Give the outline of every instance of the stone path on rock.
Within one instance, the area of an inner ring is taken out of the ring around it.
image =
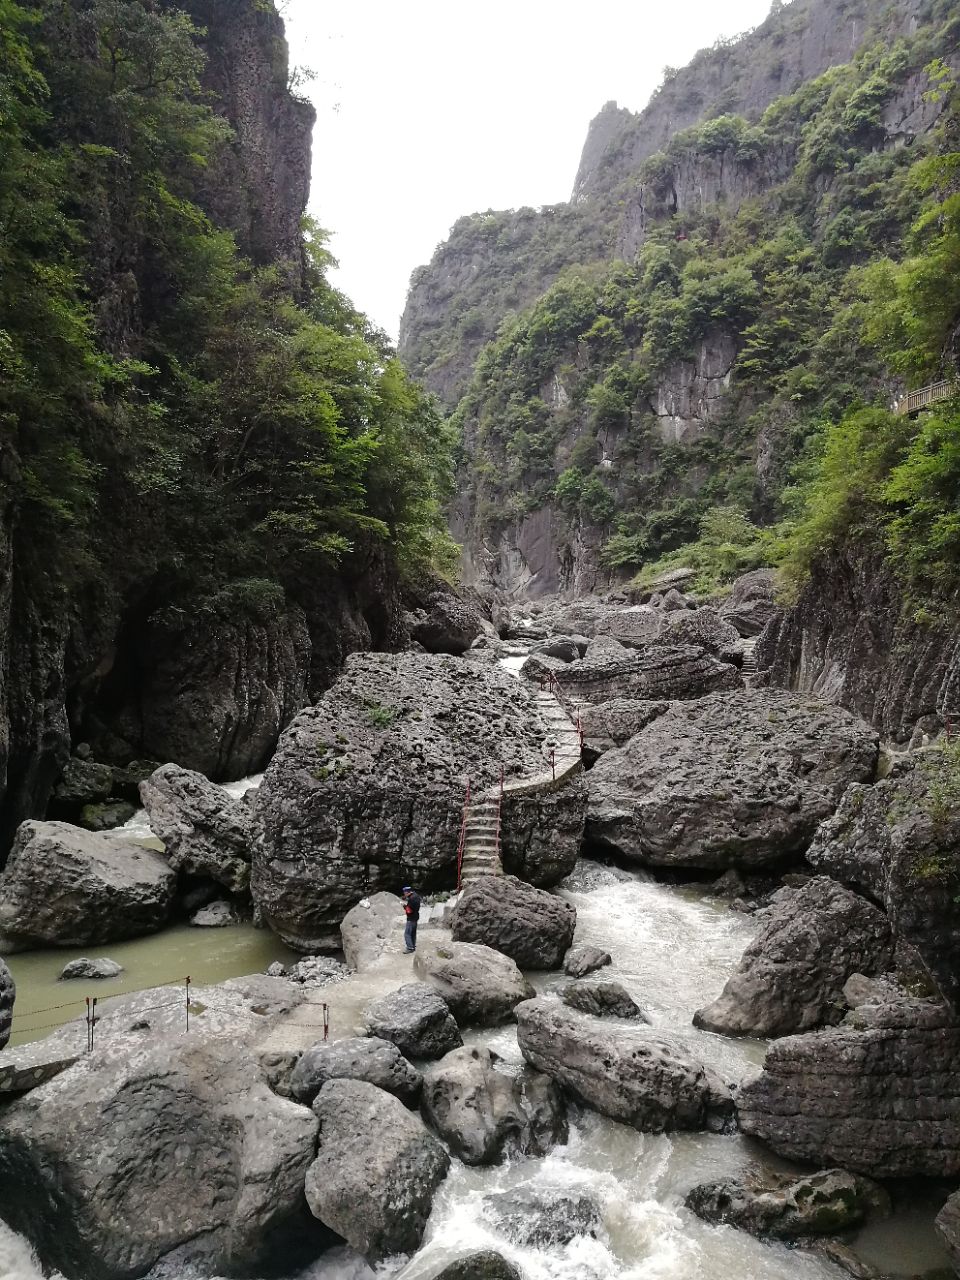
[[[742,665],[741,669],[744,683],[747,687],[751,687],[757,673],[758,666],[755,652],[759,637],[755,636],[744,639],[741,644],[742,660]]]

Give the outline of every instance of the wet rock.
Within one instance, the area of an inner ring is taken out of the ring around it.
[[[745,690],[734,696],[716,695],[672,706],[618,750],[605,753],[587,775],[590,794],[587,836],[640,864],[713,868],[756,868],[804,853],[821,822],[832,814],[848,784],[872,777],[878,751],[877,733],[845,711],[812,698],[771,690]]]
[[[70,962],[66,965],[59,976],[60,980],[89,979],[93,980],[110,979],[118,976],[124,971],[123,966],[108,958],[91,959],[87,958],[81,958]]]
[[[549,893],[524,883],[512,876],[480,878],[469,883],[456,908],[453,923],[453,941],[480,943],[509,956],[523,969],[551,969],[559,967],[572,942],[576,924],[576,911],[574,907]]]
[[[86,805],[80,811],[79,825],[96,832],[111,830],[122,826],[132,818],[136,812],[134,805],[122,800],[118,800]]]
[[[114,787],[114,770],[110,765],[74,756],[69,759],[51,797],[51,808],[55,811],[73,817],[86,805],[92,805],[105,801],[112,795]]]
[[[839,1169],[830,1169],[798,1178],[768,1173],[751,1181],[723,1180],[695,1187],[685,1198],[685,1205],[709,1223],[731,1225],[757,1236],[788,1240],[811,1236],[832,1235],[858,1227],[870,1216],[890,1214],[890,1199],[882,1187],[868,1179]]]
[[[312,1106],[321,1123],[318,1154],[306,1177],[306,1198],[314,1215],[373,1263],[396,1253],[413,1253],[419,1247],[436,1190],[446,1175],[451,1161],[439,1142],[429,1134],[421,1120],[393,1096],[364,1081],[339,1079],[324,1084]]]
[[[575,982],[564,989],[562,996],[563,1002],[569,1007],[596,1017],[612,1017],[645,1022],[650,1021],[621,984],[616,982]]]
[[[491,1250],[485,1250],[455,1261],[434,1276],[432,1280],[523,1280],[522,1274],[518,1269],[499,1254]]]
[[[683,1046],[639,1027],[601,1021],[570,1010],[554,1000],[538,999],[518,1006],[518,1041],[526,1062],[548,1075],[582,1102],[605,1115],[648,1132],[707,1128],[723,1122],[733,1110],[729,1091],[714,1073],[693,1058]]]
[[[492,627],[485,615],[479,598],[469,593],[461,592],[439,579],[434,579],[425,584],[409,588],[407,602],[409,609],[405,619],[410,637],[428,653],[462,655],[470,649],[474,641]]]
[[[413,965],[414,971],[437,990],[460,1025],[493,1026],[511,1020],[515,1005],[535,995],[534,987],[523,977],[514,961],[500,952],[482,944],[440,941],[424,938],[419,940],[417,953]]]
[[[403,935],[405,922],[402,897],[391,893],[380,892],[363,899],[346,914],[340,926],[342,948],[347,965],[358,972],[364,972],[383,961],[394,963],[394,958],[404,953]]]
[[[422,1059],[440,1058],[464,1043],[447,1004],[435,990],[425,984],[412,982],[372,1002],[365,1010],[364,1021],[369,1034],[390,1041],[407,1057]]]
[[[310,1106],[326,1081],[334,1079],[350,1079],[364,1081],[397,1097],[407,1106],[415,1106],[420,1093],[421,1075],[403,1056],[395,1044],[377,1037],[356,1037],[337,1041],[317,1043],[306,1051],[295,1066],[289,1081],[289,1092],[295,1101]]]
[[[746,883],[740,873],[733,868],[725,872],[710,886],[709,893],[714,896],[736,898],[745,898],[749,892]]]
[[[164,845],[173,867],[186,874],[213,880],[235,894],[245,894],[249,889],[253,837],[251,804],[245,799],[235,800],[222,788],[196,772],[167,763],[140,786],[141,799],[149,817],[151,828]]]
[[[581,662],[567,665],[533,656],[525,664],[522,675],[530,681],[552,672],[568,697],[587,703],[606,703],[616,699],[643,700],[649,701],[700,698],[713,692],[738,690],[744,686],[739,670],[731,664],[721,661],[700,646],[659,641],[638,649],[627,648],[609,638],[593,641]]]
[[[721,616],[734,627],[741,637],[751,637],[759,635],[767,624],[779,611],[775,599],[776,571],[771,569],[758,569],[742,576],[735,581],[728,595],[721,604],[719,610]]]
[[[191,926],[206,928],[220,928],[232,926],[238,923],[238,917],[231,903],[224,900],[218,900],[200,909],[191,917],[190,922]]]
[[[949,1252],[955,1268],[960,1274],[960,1191],[950,1197],[938,1215],[936,1221],[937,1228]]]
[[[34,1241],[45,1265],[69,1275],[91,1275],[116,1280],[143,1273],[161,1257],[186,1242],[195,1242],[214,1275],[256,1266],[274,1229],[280,1229],[299,1212],[307,1169],[313,1156],[317,1125],[310,1111],[271,1093],[256,1063],[236,1041],[178,1043],[173,1037],[139,1046],[103,1035],[102,1046],[52,1080],[4,1107],[0,1121],[0,1192],[7,1221]]]
[[[960,1173],[960,1028],[949,1024],[949,1015],[941,1009],[939,1022],[930,1007],[922,1019],[918,1010],[896,1005],[876,1010],[873,1026],[865,1030],[842,1027],[777,1040],[769,1047],[762,1074],[742,1086],[736,1101],[742,1131],[765,1140],[779,1155],[824,1166],[835,1164],[872,1177],[955,1176]]]
[[[564,957],[563,966],[564,973],[573,978],[581,978],[603,967],[610,965],[612,961],[610,954],[594,946],[582,944],[571,948]]]
[[[545,1249],[566,1245],[579,1236],[596,1237],[602,1227],[602,1215],[599,1205],[592,1195],[567,1192],[553,1193],[522,1187],[486,1197],[483,1207],[499,1230],[516,1245],[522,1248]]]
[[[818,870],[859,889],[883,905],[896,939],[915,947],[935,984],[956,1009],[960,1000],[960,903],[957,892],[960,842],[960,808],[950,798],[957,767],[949,753],[935,747],[898,762],[891,776],[872,787],[850,787],[836,812],[818,831],[809,850],[809,861]]]
[[[497,666],[432,655],[371,653],[351,655],[343,674],[316,705],[302,712],[284,736],[259,791],[255,809],[263,834],[254,858],[253,890],[265,921],[289,944],[301,950],[334,950],[340,947],[340,921],[360,899],[411,882],[424,892],[453,885],[466,776],[478,791],[500,782],[500,760],[507,761],[507,781],[544,772],[543,743],[551,729],[540,718],[533,689]],[[554,797],[509,800],[503,811],[504,859],[521,875],[553,882],[573,867],[579,848],[585,802],[583,790],[563,787]],[[558,828],[556,804],[563,802],[569,809]]]
[[[729,1035],[776,1036],[840,1022],[847,1010],[843,985],[856,972],[883,973],[893,965],[894,951],[890,928],[885,915],[865,899],[825,877],[817,877],[770,908],[761,931],[746,949],[737,969],[728,980],[720,997],[696,1013],[693,1024],[707,1030]]]
[[[426,1120],[465,1163],[473,1165],[496,1164],[507,1152],[533,1156],[544,1156],[553,1144],[566,1138],[565,1108],[556,1087],[545,1077],[540,1077],[532,1115],[523,1084],[537,1073],[527,1072],[517,1078],[496,1070],[493,1057],[487,1048],[462,1048],[450,1053],[424,1072],[422,1106]]]
[[[588,763],[592,763],[607,751],[623,746],[627,741],[666,711],[670,704],[666,701],[623,698],[614,698],[609,701],[596,704],[585,704],[579,711],[584,738],[584,752]]]
[[[12,1023],[16,991],[15,983],[9,969],[0,957],[0,1050],[6,1045],[9,1039]]]
[[[329,983],[342,981],[350,976],[351,970],[345,965],[332,957],[316,956],[307,956],[285,970],[286,977],[293,982],[307,987],[319,987]]]
[[[172,905],[177,876],[165,856],[117,836],[88,832],[64,823],[27,821],[20,826],[6,868],[0,876],[0,951],[14,951],[35,946],[77,946],[121,940],[155,932],[167,921]]]

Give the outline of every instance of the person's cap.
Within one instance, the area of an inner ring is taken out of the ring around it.
[[[407,893],[412,892],[412,887],[410,886],[404,886],[402,889],[402,893]]]

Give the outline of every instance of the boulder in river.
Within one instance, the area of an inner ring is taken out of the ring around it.
[[[420,939],[413,967],[416,973],[439,992],[459,1025],[494,1026],[511,1020],[515,1006],[522,1001],[534,997],[535,991],[511,958],[487,946],[475,943],[439,941],[428,937]]]
[[[508,1239],[522,1248],[543,1249],[567,1245],[579,1236],[596,1238],[602,1227],[602,1216],[599,1204],[591,1194],[570,1191],[550,1192],[527,1187],[520,1187],[486,1197],[483,1203],[485,1212]]]
[[[956,1009],[960,1005],[960,808],[954,799],[958,769],[954,748],[934,747],[897,762],[891,775],[874,786],[851,786],[836,812],[817,832],[807,856],[817,870],[861,890],[884,907],[896,939],[914,947],[942,994]]]
[[[623,986],[619,982],[605,981],[578,981],[567,986],[562,993],[563,1002],[569,1007],[596,1017],[611,1017],[644,1022],[650,1021]]]
[[[523,1280],[522,1272],[500,1254],[492,1250],[484,1250],[456,1260],[435,1275],[431,1280]]]
[[[468,663],[441,654],[352,654],[342,675],[314,706],[303,711],[286,732],[258,793],[255,810],[262,834],[254,855],[253,893],[265,921],[291,945],[302,950],[334,950],[340,947],[340,921],[360,899],[410,883],[421,889],[453,887],[467,776],[477,792],[499,783],[501,761],[508,781],[544,773],[543,743],[552,730],[541,717],[534,690],[494,664]],[[509,798],[503,809],[503,860],[523,875],[552,884],[566,874],[577,859],[586,797],[581,787],[562,787],[554,796]],[[568,820],[557,824],[557,804],[566,804]]]
[[[873,777],[878,753],[877,732],[845,710],[807,695],[757,689],[674,704],[632,738],[623,748],[605,753],[587,775],[590,794],[587,831],[592,840],[642,864],[723,869],[732,865],[751,870],[803,854],[821,822],[833,813],[847,785]]]
[[[733,1112],[730,1091],[711,1070],[695,1059],[683,1046],[648,1029],[628,1024],[601,1020],[571,1010],[555,1000],[537,999],[518,1006],[518,1042],[526,1062],[547,1074],[571,1094],[600,1113],[646,1132],[663,1132],[677,1129],[696,1130],[723,1126]]]
[[[375,1036],[348,1038],[336,1041],[319,1042],[308,1049],[297,1062],[289,1080],[289,1091],[294,1100],[310,1106],[323,1086],[330,1079],[352,1079],[365,1081],[397,1097],[407,1106],[415,1106],[420,1093],[422,1079],[419,1071],[407,1061],[395,1044]]]
[[[206,928],[221,928],[233,926],[239,922],[239,918],[232,904],[225,900],[220,899],[211,903],[195,912],[190,919],[190,924],[195,927]]]
[[[16,991],[15,983],[9,969],[0,957],[0,1050],[4,1047],[9,1039],[12,1022]]]
[[[956,1177],[960,1172],[960,1028],[953,1024],[949,1012],[916,1000],[874,1008],[867,1029],[844,1026],[775,1040],[768,1049],[762,1074],[742,1086],[736,1098],[741,1130],[760,1138],[782,1156],[823,1166],[835,1164],[870,1177]]]
[[[173,867],[185,874],[215,881],[234,894],[248,893],[253,839],[251,802],[246,797],[236,801],[227,791],[196,772],[166,763],[140,785],[141,799],[149,817],[151,828],[164,845]]]
[[[523,969],[558,969],[572,942],[576,924],[576,910],[572,905],[549,893],[529,885],[512,876],[478,878],[468,884],[456,908],[453,923],[454,941],[479,943],[497,950],[510,957]]]
[[[871,1180],[840,1169],[829,1169],[800,1177],[770,1173],[743,1181],[728,1179],[696,1186],[686,1197],[684,1204],[700,1217],[713,1224],[734,1226],[757,1236],[791,1241],[810,1236],[833,1235],[859,1227],[871,1216],[886,1216],[891,1211],[890,1198],[884,1189]]]
[[[11,952],[37,946],[85,946],[137,937],[160,929],[170,915],[177,876],[164,855],[116,835],[92,833],[64,823],[28,821],[20,825],[8,862],[0,878],[0,951]]]
[[[421,983],[412,983],[403,986],[373,1001],[364,1011],[364,1021],[369,1034],[390,1041],[407,1057],[422,1059],[440,1058],[463,1044],[460,1032],[447,1004],[432,987]]]
[[[191,1241],[209,1262],[209,1274],[228,1274],[254,1267],[270,1248],[271,1236],[298,1214],[316,1139],[317,1121],[310,1111],[270,1092],[255,1060],[234,1040],[202,1043],[174,1038],[132,1045],[125,1037],[110,1038],[63,1073],[4,1107],[0,1120],[0,1194],[7,1222],[30,1237],[46,1266],[70,1276],[96,1276],[101,1280],[124,1280],[144,1273],[162,1256]]]
[[[59,976],[61,980],[89,979],[94,980],[110,979],[118,976],[124,971],[123,966],[106,957],[96,959],[82,958],[69,962],[63,969]]]
[[[609,953],[594,946],[582,944],[572,947],[566,954],[563,961],[563,972],[572,978],[581,978],[613,962]]]
[[[695,1014],[694,1024],[706,1030],[731,1035],[777,1036],[839,1022],[848,1011],[843,988],[852,974],[880,975],[892,966],[894,957],[891,931],[885,915],[868,901],[826,877],[816,877],[795,892],[783,890],[765,918],[763,928],[747,948],[719,998]]]
[[[427,1121],[465,1164],[478,1165],[497,1163],[507,1153],[535,1156],[544,1156],[553,1145],[566,1139],[567,1129],[564,1103],[555,1085],[546,1077],[529,1070],[514,1077],[498,1070],[489,1049],[459,1048],[425,1070],[423,1080],[422,1109]]]
[[[450,1159],[443,1147],[427,1130],[421,1120],[393,1096],[362,1080],[334,1079],[323,1085],[312,1106],[321,1123],[318,1154],[306,1177],[306,1197],[312,1213],[372,1263],[392,1254],[413,1253],[420,1245],[435,1192],[449,1170]]]

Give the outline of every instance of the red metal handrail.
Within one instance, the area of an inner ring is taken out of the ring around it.
[[[504,793],[505,773],[503,764],[500,768],[500,780],[497,804],[496,825],[496,834],[495,843],[497,860],[501,859],[502,808]]]
[[[470,807],[471,791],[470,780],[467,779],[466,789],[457,855],[457,889],[460,890],[462,886],[462,867],[465,848],[465,844],[469,807]]]
[[[552,693],[570,720],[574,722],[577,729],[580,748],[582,753],[584,742],[584,734],[580,712],[571,708],[565,696],[563,688],[554,671],[550,671],[540,677],[540,685],[541,691],[548,691]]]

